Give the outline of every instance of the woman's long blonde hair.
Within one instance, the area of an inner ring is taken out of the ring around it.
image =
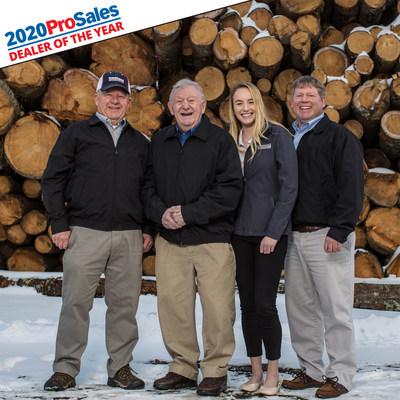
[[[240,82],[231,89],[229,97],[229,118],[230,122],[229,131],[233,137],[239,151],[244,152],[245,150],[239,146],[238,141],[239,136],[242,125],[235,115],[233,105],[233,97],[237,90],[241,88],[247,88],[249,91],[254,102],[256,113],[251,145],[251,154],[250,160],[254,158],[257,150],[261,144],[261,138],[265,138],[264,134],[268,129],[270,123],[275,123],[268,118],[267,112],[259,89],[253,84],[249,82]]]

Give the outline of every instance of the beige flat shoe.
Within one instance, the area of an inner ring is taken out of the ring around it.
[[[260,394],[268,396],[272,396],[278,394],[280,390],[281,382],[279,380],[276,387],[265,387],[261,386],[260,390],[259,388],[258,394]]]
[[[242,391],[247,392],[254,392],[258,390],[261,386],[263,384],[263,380],[262,378],[259,382],[251,383],[247,382],[241,385],[239,389]]]

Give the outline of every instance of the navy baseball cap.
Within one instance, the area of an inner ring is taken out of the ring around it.
[[[115,71],[111,71],[104,73],[101,77],[98,82],[97,89],[96,91],[104,91],[114,87],[119,87],[123,89],[128,93],[131,93],[129,80],[126,76],[119,72]]]

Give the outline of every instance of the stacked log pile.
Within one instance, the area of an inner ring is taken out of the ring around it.
[[[98,79],[104,71],[118,70],[127,75],[133,87],[133,100],[127,119],[138,129],[149,136],[173,120],[166,109],[171,86],[182,77],[192,78],[203,87],[208,104],[207,113],[215,124],[226,127],[229,122],[227,111],[227,98],[230,88],[240,80],[253,81],[260,90],[271,118],[289,127],[294,119],[289,96],[291,83],[300,75],[311,74],[326,85],[327,114],[331,119],[343,124],[361,140],[365,150],[365,192],[364,205],[357,228],[356,276],[382,278],[391,274],[400,276],[400,111],[400,17],[400,0],[365,0],[260,0],[246,2],[54,55],[2,69],[0,76],[0,173],[0,267],[15,270],[62,270],[61,253],[54,248],[40,197],[40,180],[49,154],[61,129],[71,123],[89,117],[95,110],[93,98]],[[144,275],[152,275],[154,268],[154,252],[143,260]]]

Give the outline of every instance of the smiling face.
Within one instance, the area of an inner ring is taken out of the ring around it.
[[[112,88],[105,91],[100,90],[94,94],[94,100],[97,107],[97,111],[101,114],[105,116],[110,119],[113,124],[117,124],[120,120],[124,118],[128,110],[131,100],[130,95],[123,90],[116,88]]]
[[[245,87],[241,87],[236,90],[233,96],[233,110],[236,117],[244,128],[253,127],[255,123],[256,117],[256,108],[251,94],[249,90]]]
[[[325,97],[321,98],[318,91],[316,87],[313,86],[297,87],[293,93],[292,100],[292,108],[294,112],[299,123],[299,128],[305,123],[310,121],[323,113],[323,110],[326,104]]]
[[[186,85],[178,90],[173,97],[172,102],[168,103],[169,110],[176,120],[179,128],[183,133],[195,127],[199,123],[206,108],[206,101],[202,99],[200,91],[195,87],[191,85]]]

